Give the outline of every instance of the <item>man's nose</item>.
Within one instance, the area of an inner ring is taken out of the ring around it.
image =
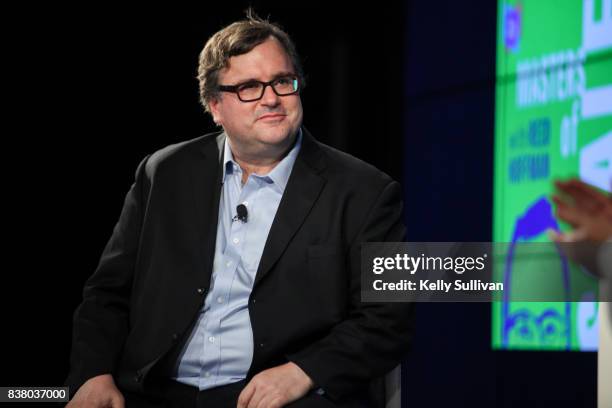
[[[280,98],[273,90],[271,85],[269,85],[264,89],[264,93],[261,100],[261,103],[268,106],[275,106],[279,104],[280,102]]]

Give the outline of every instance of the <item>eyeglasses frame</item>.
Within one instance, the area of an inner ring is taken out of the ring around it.
[[[262,99],[265,93],[266,89],[269,85],[277,96],[288,96],[296,94],[300,92],[301,85],[301,81],[297,75],[284,75],[267,82],[255,80],[251,80],[243,82],[238,84],[232,85],[220,85],[216,88],[220,91],[235,93],[241,102],[253,102]],[[261,94],[258,98],[254,99],[249,99],[245,100],[240,97],[239,90],[238,88],[242,86],[251,83],[259,83],[263,86]],[[291,78],[295,81],[297,81],[297,89],[291,93],[283,94],[279,94],[272,84],[280,79],[284,78]]]

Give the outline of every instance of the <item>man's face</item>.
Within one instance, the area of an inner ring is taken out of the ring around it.
[[[236,147],[244,154],[257,157],[273,154],[290,146],[302,121],[303,112],[299,95],[278,96],[269,85],[260,100],[249,102],[241,102],[236,93],[221,92],[219,97],[209,104],[214,121],[223,127],[232,142],[232,147]],[[219,85],[233,85],[253,80],[268,82],[280,76],[295,73],[291,60],[277,40],[272,37],[255,47],[248,53],[229,58],[229,66],[219,72]]]

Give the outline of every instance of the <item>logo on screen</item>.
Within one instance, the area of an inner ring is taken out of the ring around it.
[[[515,6],[509,5],[505,5],[504,8],[503,32],[504,44],[507,51],[513,52],[517,52],[518,50],[521,34],[521,14],[522,8],[520,4]]]

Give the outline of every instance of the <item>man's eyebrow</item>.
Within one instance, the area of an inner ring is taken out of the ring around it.
[[[293,76],[297,75],[293,72],[289,71],[284,71],[278,73],[273,76],[271,80],[273,80],[277,79],[281,77],[289,76]],[[240,80],[233,83],[236,84],[244,84],[246,83],[258,81],[263,82],[268,82],[266,81],[261,81],[258,79],[253,77],[242,80]]]
[[[275,79],[282,77],[289,76],[295,76],[295,73],[293,72],[288,71],[284,71],[277,74],[272,78]]]

